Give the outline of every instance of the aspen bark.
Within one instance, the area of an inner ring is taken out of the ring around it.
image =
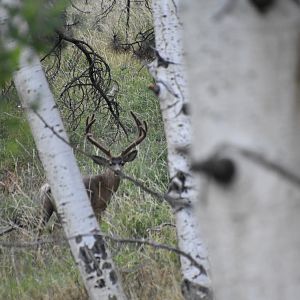
[[[168,165],[171,182],[170,182],[168,194],[177,200],[174,202],[173,209],[176,219],[176,224],[179,248],[193,257],[197,262],[203,266],[202,271],[192,265],[188,259],[181,257],[182,283],[182,289],[185,299],[211,299],[210,280],[208,276],[209,267],[206,255],[206,250],[203,244],[199,229],[198,215],[196,214],[195,205],[197,193],[194,177],[190,170],[189,156],[187,150],[191,144],[191,129],[190,118],[188,114],[188,98],[185,71],[183,59],[182,38],[182,25],[179,18],[177,1],[166,0],[166,1],[157,0],[152,2],[155,31],[156,43],[157,59],[149,65],[149,69],[156,82],[153,89],[157,94],[159,98],[164,124],[168,148]]]
[[[185,46],[187,57],[191,98],[193,133],[194,131],[193,158],[199,170],[202,189],[206,191],[199,195],[199,218],[203,227],[204,239],[207,243],[211,261],[214,291],[217,299],[265,299],[295,299],[299,297],[300,259],[299,249],[300,245],[299,227],[300,223],[300,121],[299,64],[300,8],[296,1],[269,1],[269,6],[260,6],[258,2],[241,0],[231,1],[210,0],[212,1],[191,1],[182,6],[185,24]],[[229,159],[235,166],[236,172],[231,182],[221,183],[202,166],[209,159]],[[203,185],[204,178],[208,181]]]

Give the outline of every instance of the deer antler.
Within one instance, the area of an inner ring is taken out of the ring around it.
[[[109,157],[111,157],[111,152],[102,145],[95,140],[91,131],[91,128],[94,123],[95,123],[96,119],[94,114],[90,117],[92,118],[87,117],[86,122],[85,135],[88,141],[89,141],[104,153]]]
[[[147,134],[147,130],[148,130],[147,124],[145,121],[141,122],[133,112],[132,111],[130,112],[133,118],[134,119],[138,129],[138,135],[137,139],[128,146],[121,154],[121,156],[122,156],[126,155],[129,151],[141,143],[145,138]]]

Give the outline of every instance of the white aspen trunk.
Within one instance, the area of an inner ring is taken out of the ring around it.
[[[300,27],[300,7],[295,1],[279,0],[274,2],[265,13],[259,12],[249,0],[223,1],[212,0],[208,1],[191,1],[183,6],[185,26],[185,38],[192,103],[192,121],[194,134],[193,155],[196,167],[203,171],[203,162],[217,154],[221,158],[229,158],[237,169],[231,183],[221,184],[212,178],[205,183],[206,192],[199,195],[199,216],[210,256],[214,291],[217,299],[267,300],[298,299],[300,294],[300,217],[300,95],[299,91],[300,57],[299,47]],[[202,183],[205,172],[201,176]]]
[[[188,99],[184,65],[183,64],[183,53],[181,35],[182,29],[177,10],[177,1],[168,0],[164,1],[160,0],[153,0],[152,2],[156,42],[157,58],[148,68],[157,82],[153,88],[159,98],[164,123],[168,149],[168,167],[171,180],[168,193],[171,196],[177,199],[174,203],[173,208],[176,219],[176,224],[179,248],[193,257],[199,264],[203,266],[203,270],[194,267],[188,259],[181,257],[181,267],[183,279],[182,284],[182,291],[185,299],[211,299],[210,280],[208,276],[209,268],[206,253],[198,227],[198,217],[195,212],[196,190],[194,177],[190,170],[189,157],[187,151],[191,143],[191,131],[190,118],[188,114]]]
[[[101,235],[100,229],[92,209],[71,147],[57,137],[54,131],[65,140],[68,140],[64,127],[40,62],[35,52],[27,47],[20,50],[19,69],[13,73],[13,79],[19,96],[26,111],[39,154],[45,170],[62,224],[72,252],[79,269],[90,299],[125,299],[110,253]],[[0,21],[2,34],[3,34],[9,17],[5,9],[0,7]],[[17,43],[6,39],[7,47],[15,47]],[[17,1],[5,1],[6,6],[18,5]],[[19,19],[20,30],[26,30],[26,24]],[[9,18],[10,23],[15,21]]]

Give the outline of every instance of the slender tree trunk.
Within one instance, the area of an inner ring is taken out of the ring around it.
[[[39,154],[44,167],[64,230],[88,293],[91,299],[125,299],[124,294],[108,249],[103,239],[96,219],[87,196],[79,169],[76,163],[72,148],[61,139],[57,137],[58,133],[66,142],[68,139],[51,92],[38,57],[32,49],[23,47],[20,54],[19,63],[19,69],[14,72],[13,79],[19,96],[26,111]],[[0,12],[0,22],[2,31],[9,17],[3,6]],[[16,20],[22,30],[27,27],[16,15]],[[16,47],[18,43],[10,40],[6,40],[8,47]],[[19,1],[5,1],[7,6],[18,5]],[[10,16],[9,22],[14,22],[15,20]]]
[[[208,247],[212,269],[214,290],[217,299],[276,300],[299,298],[300,290],[299,280],[300,276],[300,217],[300,117],[299,68],[300,6],[294,1],[281,0],[275,1],[249,1],[244,0],[228,1],[211,0],[209,1],[189,1],[183,9],[186,28],[185,39],[192,100],[192,119],[195,135],[193,153],[196,168],[201,174],[201,181],[205,177],[209,178],[206,183],[206,192],[200,195],[200,217]],[[216,175],[221,159],[229,161],[236,171],[231,180],[220,180]]]
[[[204,267],[200,270],[194,266],[185,258],[181,257],[181,265],[183,280],[182,285],[182,289],[185,299],[210,299],[211,295],[210,284],[208,273],[209,268],[206,255],[206,251],[199,232],[199,221],[195,210],[196,190],[194,177],[190,170],[190,167],[187,150],[190,146],[191,142],[191,129],[190,118],[188,114],[188,99],[185,72],[183,62],[183,53],[181,37],[181,33],[182,29],[178,14],[177,1],[167,0],[168,1],[156,0],[152,1],[156,41],[157,58],[148,68],[155,79],[156,83],[153,89],[159,97],[166,135],[168,147],[168,164],[171,180],[169,188],[169,195],[176,199],[173,206],[174,214],[175,214],[179,248],[193,257],[196,261]]]

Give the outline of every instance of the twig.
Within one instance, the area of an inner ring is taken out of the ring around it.
[[[17,249],[28,248],[33,248],[39,245],[52,244],[52,243],[57,244],[62,244],[66,243],[66,240],[58,239],[46,239],[44,240],[37,240],[29,242],[14,242],[0,241],[0,247],[5,248],[13,248]]]
[[[146,230],[147,232],[154,231],[161,231],[163,227],[167,227],[167,226],[171,227],[176,228],[176,225],[172,223],[163,223],[155,227],[149,228]]]
[[[201,273],[207,275],[207,273],[203,266],[198,263],[192,256],[181,250],[177,248],[164,244],[160,244],[154,241],[152,241],[144,239],[138,239],[122,238],[113,236],[103,235],[104,238],[110,240],[114,242],[132,244],[139,244],[146,245],[159,249],[167,250],[168,251],[173,252],[188,259],[191,263],[191,264],[199,269]]]
[[[73,2],[73,1],[70,0],[71,6],[75,9],[82,13],[88,14],[92,13],[89,11],[84,11],[77,7]]]
[[[161,201],[165,200],[168,202],[174,201],[174,199],[165,194],[162,194],[147,187],[140,181],[128,175],[121,171],[117,171],[118,175],[123,179],[125,179],[131,181],[135,185],[139,187],[144,191]]]
[[[10,226],[3,229],[1,229],[0,233],[0,237],[1,236],[12,231],[17,230],[15,229],[19,228],[11,225]]]
[[[48,53],[41,58],[41,62],[45,60],[46,58],[50,56],[50,54],[54,52],[61,43],[62,39],[59,37],[57,42],[55,44],[48,52]]]
[[[102,235],[88,234],[85,236],[90,236],[90,235],[103,237],[104,239],[112,241],[118,243],[130,244],[134,244],[147,245],[157,249],[167,250],[167,251],[175,253],[180,256],[182,256],[189,260],[193,266],[197,267],[201,273],[207,275],[206,271],[203,266],[196,261],[192,256],[183,251],[179,249],[165,244],[161,244],[154,241],[143,239],[139,239],[123,238],[114,236],[106,235]],[[66,239],[48,239],[46,240],[38,240],[30,242],[12,242],[0,241],[0,247],[7,248],[31,248],[40,245],[48,244],[53,243],[58,244],[62,244],[66,243]],[[77,238],[79,236],[69,237],[69,240]]]

